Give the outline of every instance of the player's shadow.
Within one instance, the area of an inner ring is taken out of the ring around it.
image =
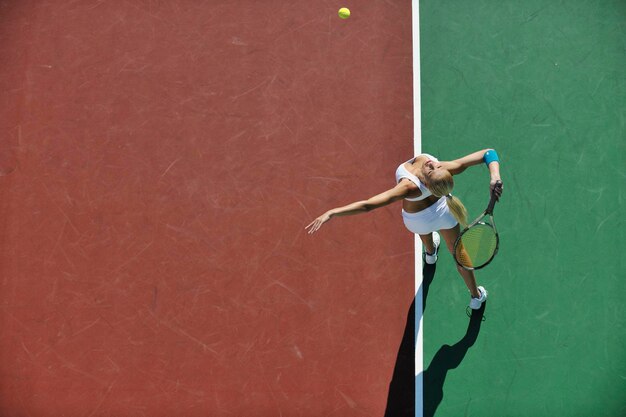
[[[423,401],[424,417],[432,417],[443,398],[443,387],[448,371],[459,366],[469,349],[475,342],[479,333],[486,303],[480,309],[472,312],[466,333],[463,338],[452,346],[444,345],[437,351],[430,364],[422,374],[415,376],[415,353],[416,335],[418,331],[415,320],[415,300],[414,298],[407,317],[407,322],[397,358],[389,391],[385,417],[413,417],[415,413],[415,392],[416,382],[423,390]],[[428,291],[434,277],[436,266],[425,264],[423,272],[423,281],[416,298],[422,297],[423,307],[421,311],[425,311]]]
[[[451,346],[446,344],[442,345],[433,358],[430,364],[423,373],[423,383],[424,417],[433,417],[438,407],[441,403],[443,399],[443,388],[448,371],[457,368],[461,363],[469,349],[473,346],[477,339],[483,319],[484,312],[487,302],[482,305],[480,310],[472,310],[472,312],[466,333],[458,342]]]
[[[409,310],[403,337],[400,346],[389,390],[385,417],[415,417],[415,354],[416,334],[418,333],[419,319],[416,326],[415,313],[415,304],[416,299],[422,299],[422,313],[425,309],[428,290],[434,278],[437,264],[433,265],[424,264],[422,285],[418,290]]]

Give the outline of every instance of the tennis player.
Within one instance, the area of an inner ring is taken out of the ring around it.
[[[440,232],[443,237],[449,250],[453,254],[455,242],[460,233],[460,225],[467,226],[467,212],[461,201],[451,194],[454,186],[453,176],[461,173],[469,167],[485,163],[490,173],[490,188],[499,200],[503,187],[496,187],[496,182],[501,180],[499,169],[499,157],[494,149],[484,149],[452,161],[440,161],[430,154],[422,154],[398,166],[396,173],[396,186],[382,193],[367,199],[329,210],[310,223],[306,228],[309,234],[315,233],[323,224],[336,217],[365,213],[402,199],[402,215],[406,229],[420,236],[424,249],[424,261],[428,264],[436,264],[440,243]],[[474,272],[465,269],[457,265],[457,270],[462,277],[471,295],[469,306],[473,309],[479,309],[489,294],[482,286],[477,286]]]

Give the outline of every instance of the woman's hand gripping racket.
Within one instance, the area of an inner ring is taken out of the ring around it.
[[[502,182],[498,180],[491,191],[491,198],[488,206],[481,216],[480,216],[464,229],[455,241],[454,250],[454,256],[457,264],[467,270],[476,270],[484,267],[490,263],[498,252],[499,244],[499,237],[496,228],[493,215],[493,211],[502,189]],[[482,220],[489,216],[489,221]]]

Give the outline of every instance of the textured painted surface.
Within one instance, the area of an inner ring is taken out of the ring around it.
[[[487,146],[497,148],[501,156],[505,195],[494,211],[502,239],[499,257],[476,277],[491,293],[476,343],[468,347],[457,368],[453,357],[440,354],[464,339],[468,321],[464,311],[469,296],[449,257],[442,257],[429,293],[425,319],[425,367],[439,375],[437,384],[426,387],[428,415],[445,416],[626,416],[626,320],[624,272],[624,210],[626,159],[624,144],[624,26],[626,7],[621,1],[527,2],[505,2],[421,1],[423,149],[447,160]],[[458,177],[458,194],[475,217],[488,202],[488,173],[479,166]]]
[[[335,1],[203,1],[180,0],[166,2],[34,1],[0,3],[0,117],[1,123],[0,234],[0,413],[4,416],[382,416],[413,290],[413,237],[403,229],[398,206],[332,223],[313,238],[304,234],[304,225],[327,209],[378,193],[392,185],[395,166],[412,154],[411,37],[410,2],[369,1],[364,4],[341,3],[354,12],[348,21],[339,20]]]

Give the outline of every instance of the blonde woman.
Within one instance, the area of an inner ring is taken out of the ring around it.
[[[321,215],[306,227],[309,234],[313,234],[332,218],[363,213],[388,205],[402,199],[402,214],[405,226],[410,231],[419,235],[424,247],[424,259],[427,264],[433,264],[437,261],[440,239],[439,230],[452,254],[454,248],[454,244],[460,232],[460,226],[467,225],[467,211],[459,199],[451,194],[454,186],[453,176],[461,173],[469,167],[485,162],[490,174],[490,189],[499,198],[502,192],[502,187],[495,187],[497,181],[501,180],[499,170],[499,157],[494,149],[484,149],[452,161],[440,161],[430,154],[421,154],[398,166],[396,173],[396,187],[365,200],[355,202],[345,206],[332,209]],[[457,269],[464,281],[471,295],[469,306],[473,309],[480,309],[488,294],[484,287],[477,286],[474,272],[466,270],[457,265]]]

